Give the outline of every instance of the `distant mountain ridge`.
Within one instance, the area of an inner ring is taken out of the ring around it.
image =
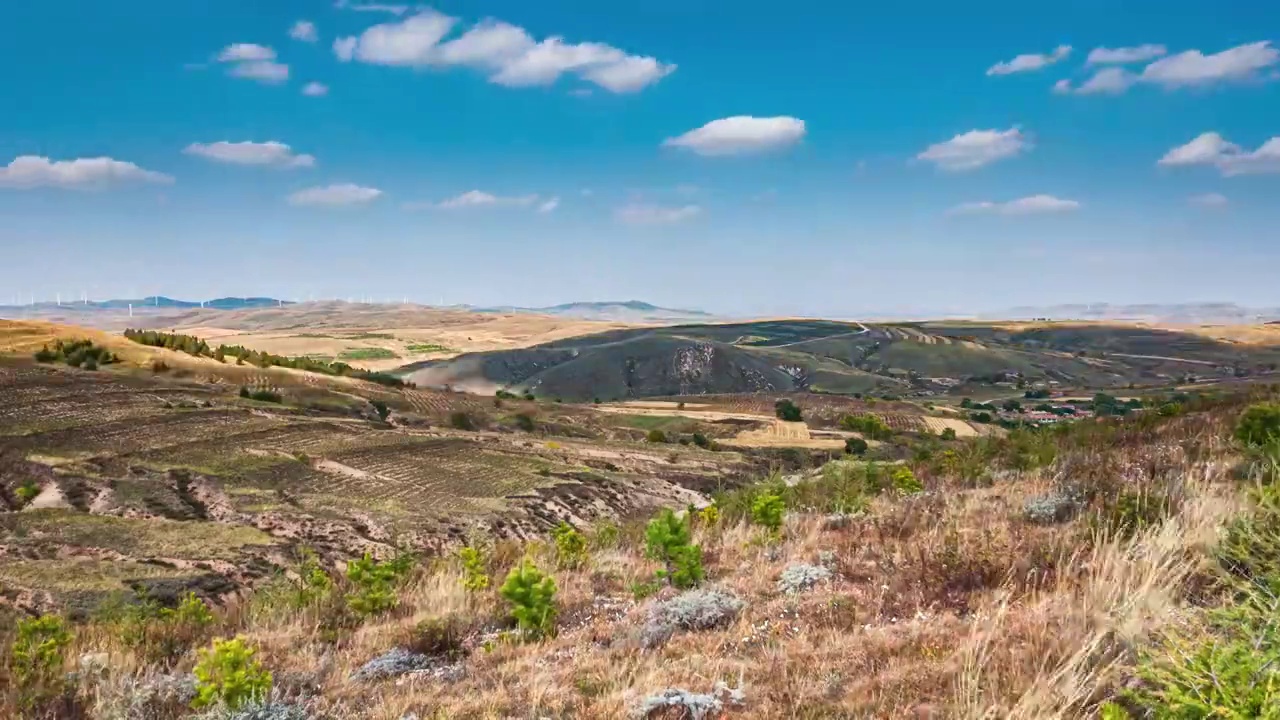
[[[118,309],[126,309],[131,306],[136,310],[143,310],[148,308],[167,309],[187,309],[198,308],[232,310],[265,307],[274,307],[294,304],[293,302],[269,297],[224,297],[203,301],[180,300],[164,296],[149,296],[144,298],[132,299],[113,299],[102,301],[72,301],[56,302],[42,301],[34,304],[10,305],[0,305],[0,310],[21,310],[26,311],[56,309],[64,311]]]
[[[475,312],[530,313],[593,320],[631,321],[633,322],[652,321],[705,320],[716,316],[700,310],[667,308],[662,307],[638,300],[625,301],[579,301],[544,307],[500,306],[494,307],[468,307]]]

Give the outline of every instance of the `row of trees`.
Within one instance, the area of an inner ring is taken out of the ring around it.
[[[351,377],[399,388],[407,383],[393,375],[360,369],[341,362],[330,362],[304,357],[291,357],[276,355],[263,351],[257,351],[241,346],[220,345],[213,349],[203,340],[193,336],[173,333],[127,329],[123,335],[129,339],[140,344],[180,351],[198,357],[210,357],[220,362],[226,362],[228,358],[234,358],[237,365],[247,364],[263,368],[282,367],[329,375]]]

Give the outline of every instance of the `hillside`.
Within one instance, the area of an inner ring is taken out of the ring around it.
[[[841,393],[937,394],[1015,380],[1077,388],[1107,388],[1169,385],[1191,379],[1267,376],[1276,371],[1280,347],[1226,342],[1201,334],[1125,326],[1083,325],[1019,326],[973,323],[912,323],[868,325],[806,319],[623,329],[546,343],[522,350],[464,354],[449,360],[430,360],[401,367],[400,372],[422,384],[515,389],[567,400],[639,398],[678,394],[806,390]]]
[[[424,428],[319,410],[293,385],[280,407],[244,401],[207,384],[130,373],[77,371],[0,360],[0,407],[8,430],[3,463],[6,510],[0,512],[0,601],[47,614],[0,625],[0,647],[22,648],[23,637],[47,641],[36,665],[9,649],[0,661],[0,714],[5,717],[176,720],[404,720],[408,718],[1010,718],[1160,718],[1170,692],[1208,696],[1238,717],[1259,717],[1276,703],[1274,625],[1278,512],[1273,448],[1231,438],[1245,408],[1262,397],[1194,398],[1174,413],[953,441],[915,435],[905,463],[818,455],[771,474],[736,451],[551,433],[591,417],[675,430],[676,418],[513,401],[501,408],[464,396],[430,392],[434,418],[457,409],[537,413],[537,431]],[[692,408],[657,402],[616,408],[733,415],[770,410],[770,398],[716,396]],[[848,398],[821,398],[835,408],[867,407]],[[220,671],[241,670],[239,686],[219,681]],[[216,701],[214,709],[192,709],[198,693]]]

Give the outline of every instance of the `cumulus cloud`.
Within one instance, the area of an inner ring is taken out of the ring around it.
[[[1132,47],[1108,48],[1102,47],[1096,48],[1089,53],[1086,60],[1086,65],[1111,64],[1126,64],[1149,61],[1167,54],[1167,49],[1164,45],[1156,44],[1145,44]]]
[[[1211,84],[1216,82],[1245,80],[1255,78],[1259,71],[1280,63],[1280,53],[1267,40],[1239,46],[1206,56],[1198,50],[1190,50],[1155,61],[1146,67],[1141,74],[1141,80],[1171,88]]]
[[[614,216],[621,222],[634,225],[674,224],[697,217],[702,213],[702,209],[696,205],[687,205],[675,207],[670,207],[639,203],[633,203],[617,209]]]
[[[1038,70],[1065,59],[1071,54],[1072,48],[1068,45],[1059,45],[1051,53],[1043,54],[1025,54],[1019,55],[1009,61],[996,63],[985,72],[987,76],[1004,75]]]
[[[307,96],[316,97],[328,95],[329,87],[323,83],[315,82],[310,82],[302,89],[302,93]]]
[[[1119,67],[1109,67],[1099,70],[1087,81],[1073,88],[1068,80],[1059,81],[1054,87],[1054,92],[1061,94],[1121,94],[1138,83],[1158,85],[1167,89],[1212,85],[1216,83],[1255,80],[1263,77],[1262,71],[1280,63],[1280,53],[1267,42],[1257,42],[1206,55],[1198,50],[1191,50],[1166,57],[1160,57],[1168,51],[1162,45],[1152,45],[1114,49],[1098,48],[1090,53],[1088,64],[1120,64],[1146,61],[1156,57],[1160,58],[1148,64],[1139,72],[1131,72]]]
[[[537,212],[544,214],[551,213],[557,209],[560,203],[560,199],[557,197],[552,197],[538,205]]]
[[[917,159],[934,163],[941,170],[954,172],[974,170],[998,161],[1016,156],[1032,147],[1030,140],[1016,126],[1005,130],[974,130],[958,135],[947,141],[933,144],[917,155]]]
[[[68,189],[103,189],[117,184],[136,183],[172,184],[174,180],[171,176],[143,169],[131,162],[119,161],[108,157],[84,158],[62,161],[51,161],[48,157],[34,156],[18,156],[6,166],[0,168],[0,188],[21,189],[31,189],[44,187]]]
[[[354,60],[371,64],[420,67],[468,67],[485,73],[491,82],[512,87],[550,85],[567,73],[615,93],[635,92],[651,85],[675,70],[676,65],[663,63],[651,57],[632,55],[606,44],[593,42],[571,43],[556,35],[539,41],[523,28],[494,19],[487,19],[471,27],[453,39],[445,40],[459,24],[457,19],[428,8],[401,21],[385,23],[368,28],[360,36],[337,39],[334,44],[335,55],[342,61]]]
[[[1193,205],[1206,208],[1221,208],[1226,206],[1229,201],[1224,195],[1217,193],[1207,193],[1192,196],[1188,198],[1188,202]]]
[[[223,163],[246,165],[258,165],[288,168],[311,167],[315,166],[315,158],[307,154],[296,154],[289,145],[274,141],[259,143],[249,141],[235,142],[218,141],[213,143],[193,143],[184,149],[184,153]]]
[[[1217,132],[1205,132],[1184,145],[1171,149],[1158,161],[1158,165],[1169,167],[1203,165],[1217,167],[1224,176],[1253,174],[1280,173],[1280,136],[1271,138],[1254,151],[1245,151],[1241,146],[1228,141]]]
[[[700,127],[664,141],[663,146],[686,148],[700,155],[709,156],[733,155],[766,151],[791,145],[801,140],[807,131],[803,120],[786,116],[768,117],[734,116],[712,121]]]
[[[290,37],[296,40],[313,43],[318,41],[318,33],[315,24],[309,21],[299,20],[291,28],[289,32]]]
[[[218,62],[236,62],[273,61],[277,58],[275,51],[269,47],[248,43],[237,43],[228,46],[221,51],[217,57]]]
[[[297,206],[329,206],[333,207],[366,205],[379,197],[384,193],[379,189],[347,183],[305,189],[294,193],[288,197],[289,204]]]
[[[231,65],[229,74],[236,77],[251,79],[268,84],[278,84],[289,78],[289,66],[275,61],[276,53],[272,48],[254,44],[239,43],[226,46],[217,57],[217,61]]]
[[[1069,212],[1080,208],[1082,204],[1073,200],[1061,199],[1047,194],[1039,194],[1005,202],[993,202],[989,201],[965,203],[951,209],[949,214],[993,214],[1009,216]]]

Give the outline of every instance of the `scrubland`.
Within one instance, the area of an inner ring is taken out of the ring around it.
[[[967,440],[959,447],[905,464],[878,466],[846,458],[798,476],[773,476],[716,498],[715,504],[636,523],[560,528],[547,539],[522,543],[473,536],[460,552],[433,557],[380,557],[329,568],[299,547],[293,569],[216,608],[191,595],[177,606],[123,605],[76,624],[52,614],[5,623],[0,716],[37,718],[400,719],[453,718],[1227,718],[1280,718],[1280,638],[1276,627],[1280,586],[1280,409],[1257,394],[1200,401],[1164,415],[1084,421],[1052,431]]]

